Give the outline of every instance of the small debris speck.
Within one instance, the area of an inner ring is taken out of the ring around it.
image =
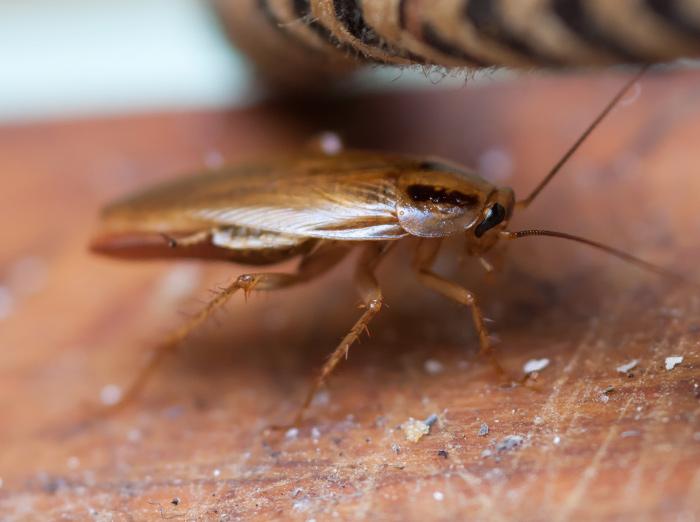
[[[541,371],[545,368],[550,364],[550,360],[547,358],[540,359],[532,359],[528,361],[523,365],[523,369],[524,373],[528,374]]]
[[[485,437],[489,432],[489,427],[486,423],[482,423],[479,428],[478,435],[480,437]]]
[[[501,440],[496,446],[496,451],[501,452],[509,451],[515,449],[519,447],[524,443],[525,439],[522,435],[508,435]]]
[[[292,495],[291,493],[292,498],[296,498],[297,496],[303,492],[303,489],[298,487],[292,491]]]
[[[639,360],[638,359],[634,359],[624,364],[620,365],[615,368],[618,373],[627,374],[639,364]]]
[[[544,420],[543,418],[539,416],[535,416],[533,420],[533,423],[538,426],[542,425],[544,424]]]
[[[317,440],[321,437],[321,433],[318,427],[314,426],[313,428],[312,426],[311,433],[312,439]]]
[[[678,365],[682,363],[684,358],[681,356],[671,356],[665,358],[665,369],[669,371],[672,370]]]
[[[108,406],[117,404],[120,400],[122,396],[122,389],[118,385],[110,384],[103,387],[100,391],[100,400],[103,404]]]
[[[433,494],[433,499],[439,502],[443,500],[444,499],[444,495],[443,493],[439,491],[435,491]]]
[[[558,435],[557,435],[553,437],[553,440],[552,440],[555,445],[559,445],[561,442],[561,437]]]
[[[444,370],[444,365],[439,361],[435,359],[427,359],[424,363],[424,370],[427,374],[432,375],[436,375],[442,373]]]
[[[179,505],[181,501],[180,500],[178,497],[174,497],[170,502],[171,504],[175,506]]]
[[[299,430],[296,428],[291,428],[287,430],[285,434],[285,438],[289,440],[295,439],[297,438],[299,434]]]
[[[437,452],[437,454],[438,456],[443,458],[446,459],[448,458],[448,453],[446,450],[442,449]]]
[[[401,450],[401,448],[399,444],[395,443],[393,443],[391,447],[392,451],[397,454],[400,454]]]
[[[436,414],[431,414],[424,422],[428,427],[432,427],[438,419],[438,415]]]
[[[489,449],[484,449],[481,453],[481,457],[483,458],[487,458],[491,456],[494,453]]]
[[[640,435],[640,432],[637,430],[629,430],[621,433],[621,437],[623,438],[636,437]]]
[[[412,442],[418,442],[423,436],[427,435],[430,431],[430,425],[423,421],[415,419],[411,417],[406,422],[402,424],[402,428],[405,434],[406,439]]]
[[[218,468],[213,470],[213,476],[215,477],[219,477],[221,474],[220,468],[219,470]]]

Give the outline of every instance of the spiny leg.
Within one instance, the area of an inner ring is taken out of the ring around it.
[[[473,293],[456,283],[443,278],[432,271],[432,266],[439,250],[440,240],[422,241],[416,253],[416,260],[414,265],[417,271],[419,281],[425,286],[461,304],[468,306],[471,311],[474,325],[479,337],[480,348],[479,355],[488,358],[496,371],[501,375],[507,375],[496,359],[484,318],[476,298]]]
[[[239,290],[243,290],[246,296],[253,290],[273,290],[290,286],[310,280],[329,270],[339,262],[347,254],[347,249],[328,243],[324,244],[301,260],[297,273],[260,273],[240,275],[217,291],[216,295],[195,315],[175,331],[162,343],[153,350],[149,360],[122,396],[118,402],[104,409],[103,413],[108,414],[122,408],[137,396],[158,367],[194,329],[201,325],[214,311],[224,306],[233,295]]]
[[[368,325],[372,319],[380,310],[382,306],[382,294],[375,276],[374,272],[379,262],[389,249],[392,244],[378,243],[368,245],[359,259],[355,275],[355,282],[365,309],[360,317],[332,353],[313,382],[294,420],[293,425],[297,425],[301,422],[303,415],[308,408],[315,395],[342,359],[347,357],[350,346],[359,338],[363,331],[367,330]]]

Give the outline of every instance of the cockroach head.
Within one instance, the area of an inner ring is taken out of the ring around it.
[[[420,237],[445,237],[462,233],[466,233],[470,250],[483,251],[491,247],[498,239],[498,232],[504,229],[511,215],[514,204],[513,192],[507,188],[497,188],[473,172],[446,163],[432,161],[420,163],[415,170],[402,173],[398,181],[397,213],[401,226],[412,235]]]
[[[504,231],[512,215],[515,204],[515,198],[512,189],[505,187],[493,189],[482,208],[480,219],[471,227],[467,231],[467,246],[469,251],[475,254],[483,252],[491,248],[500,238],[501,231]]]

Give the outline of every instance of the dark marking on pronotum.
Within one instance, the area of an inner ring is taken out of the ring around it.
[[[643,58],[600,28],[591,17],[585,4],[579,0],[552,0],[551,8],[561,21],[585,43],[593,47],[612,54],[628,62],[644,62]]]
[[[445,188],[419,184],[408,186],[407,191],[409,196],[413,201],[420,202],[428,202],[436,204],[445,204],[462,207],[470,207],[479,203],[479,199],[476,195],[467,194],[454,190],[449,190]]]
[[[531,58],[543,64],[555,65],[562,64],[555,58],[544,54],[518,35],[512,33],[510,29],[504,22],[496,4],[496,0],[470,0],[466,5],[463,14],[467,22],[472,24],[482,37],[503,45],[520,54]]]

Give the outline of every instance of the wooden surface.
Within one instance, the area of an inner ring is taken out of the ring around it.
[[[208,289],[245,269],[223,264],[118,262],[92,256],[85,250],[101,204],[148,183],[211,164],[297,147],[318,129],[339,130],[353,145],[440,155],[484,168],[523,195],[541,177],[617,89],[623,78],[612,77],[525,79],[511,84],[290,107],[281,104],[222,114],[185,114],[12,127],[0,130],[0,215],[3,246],[0,250],[0,472],[0,520],[136,520],[335,519],[490,520],[698,520],[700,511],[700,301],[697,287],[669,283],[580,246],[542,237],[508,244],[501,272],[488,279],[474,259],[459,263],[460,241],[445,252],[439,269],[479,292],[499,345],[500,360],[514,375],[531,358],[550,358],[533,387],[503,388],[488,366],[474,355],[477,345],[468,312],[417,286],[409,269],[410,243],[398,249],[380,270],[388,306],[315,404],[297,433],[268,434],[264,427],[290,420],[315,369],[358,315],[347,264],[308,287],[236,300],[164,365],[140,399],[115,417],[78,429],[89,404],[98,403],[107,385],[126,385],[143,362],[146,350],[206,297]],[[514,227],[539,226],[585,234],[700,279],[700,175],[700,74],[653,76],[611,116],[534,206],[516,219]],[[434,413],[440,417],[429,434],[414,444],[399,427],[411,417],[423,419]],[[640,362],[628,377],[615,369],[635,358]],[[671,372],[664,368],[664,358],[677,355],[685,357]],[[522,436],[520,447],[504,448],[504,438]],[[482,423],[490,427],[487,436],[477,436]]]

